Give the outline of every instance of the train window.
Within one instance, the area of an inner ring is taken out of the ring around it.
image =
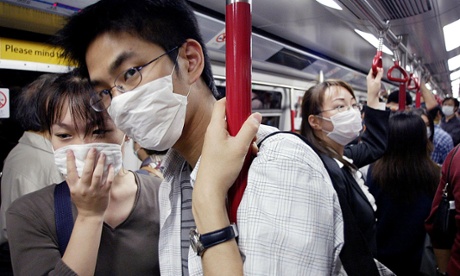
[[[262,124],[272,126],[282,130],[291,130],[291,124],[289,100],[289,88],[270,85],[264,83],[252,82],[251,104],[252,112],[260,112],[262,115]],[[226,83],[224,77],[216,77],[215,82],[217,89],[222,96],[226,94]]]
[[[251,106],[253,110],[266,109],[281,109],[282,103],[282,93],[275,91],[269,91],[253,89],[251,97]],[[224,85],[220,84],[216,84],[217,89],[220,95],[223,97],[226,95],[226,89]]]
[[[262,124],[278,128],[280,128],[280,116],[264,116],[263,114],[262,119]]]
[[[253,89],[252,92],[252,102],[251,100],[252,105],[252,109],[256,110],[261,109],[281,109],[282,97],[282,93],[274,91],[269,91],[257,90]]]

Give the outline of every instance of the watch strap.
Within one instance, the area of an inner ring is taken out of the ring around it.
[[[234,223],[229,226],[219,230],[200,235],[200,240],[204,248],[206,249],[218,244],[219,244],[237,237],[238,235],[238,231],[236,225]]]

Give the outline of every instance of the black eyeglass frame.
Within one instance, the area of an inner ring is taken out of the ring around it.
[[[128,68],[128,69],[123,71],[119,74],[117,76],[114,81],[114,86],[110,87],[111,88],[101,90],[100,92],[96,92],[91,96],[90,101],[91,106],[95,111],[100,112],[108,108],[110,105],[104,108],[100,108],[100,104],[104,96],[102,95],[110,95],[110,103],[113,98],[111,91],[114,87],[121,93],[123,93],[131,91],[138,87],[138,86],[142,81],[142,75],[141,70],[152,63],[158,60],[162,57],[171,53],[179,48],[181,46],[176,46],[169,50],[158,56],[146,63],[142,65]],[[134,70],[139,73],[140,77],[138,83],[130,89],[126,90],[121,86],[116,84],[118,79],[123,75],[124,75],[131,70]],[[98,99],[95,98],[98,97]]]
[[[339,112],[347,111],[347,110],[351,109],[351,108],[355,110],[362,111],[363,107],[363,104],[359,103],[355,103],[350,106],[345,106],[345,108],[348,108],[342,111],[338,110],[342,107],[338,107],[330,109],[325,110],[321,110],[318,114],[329,111],[336,110]]]

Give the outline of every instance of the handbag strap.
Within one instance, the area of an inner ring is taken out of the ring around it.
[[[59,184],[55,186],[54,193],[55,220],[57,236],[58,236],[59,250],[62,256],[63,256],[71,236],[72,231],[74,224],[72,213],[71,199],[70,194],[70,190],[65,180]]]
[[[443,189],[443,197],[448,197],[448,188],[450,180],[450,171],[451,167],[454,157],[458,150],[460,146],[460,145],[457,145],[450,159],[446,180],[446,182]]]

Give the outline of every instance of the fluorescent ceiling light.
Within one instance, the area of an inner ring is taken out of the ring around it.
[[[448,61],[448,65],[449,71],[452,71],[460,67],[460,55],[458,55],[454,57],[449,59]]]
[[[357,33],[369,43],[375,47],[377,49],[379,45],[379,40],[373,35],[369,33],[363,32],[357,29],[355,29],[356,34]],[[392,55],[393,55],[393,53],[389,48],[384,45],[382,47],[382,51],[387,54]]]
[[[458,91],[460,87],[460,80],[456,80],[451,82],[452,90],[454,91]]]
[[[444,37],[446,50],[449,51],[454,49],[460,46],[460,36],[458,35],[458,31],[460,28],[460,19],[452,23],[448,24],[443,27]]]
[[[454,98],[458,98],[459,94],[460,84],[460,80],[456,80],[451,83],[452,87],[452,93]]]
[[[458,70],[450,74],[450,80],[452,81],[456,80],[460,78],[460,70]]]
[[[333,0],[315,0],[319,3],[323,5],[334,9],[341,10],[343,9]]]

